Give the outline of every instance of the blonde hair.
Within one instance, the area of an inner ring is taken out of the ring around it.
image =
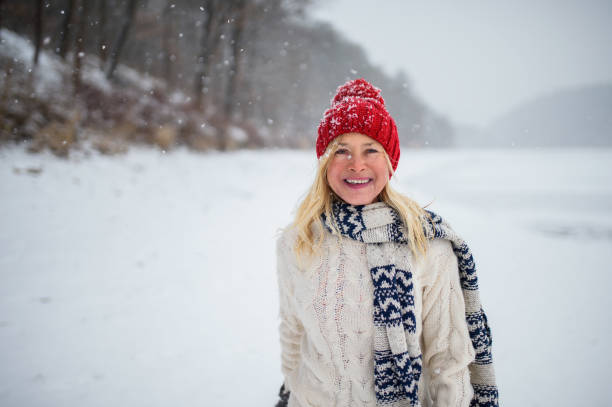
[[[314,181],[306,195],[298,207],[295,218],[290,227],[296,230],[297,235],[294,247],[294,251],[299,260],[318,254],[324,237],[324,227],[321,221],[321,215],[325,214],[328,219],[332,217],[332,203],[335,195],[327,181],[327,170],[329,163],[338,147],[341,137],[335,137],[319,160],[317,171]],[[385,186],[377,198],[396,210],[407,232],[409,247],[415,256],[424,255],[427,249],[427,240],[424,234],[421,221],[428,214],[418,203],[396,191],[391,186],[389,181]],[[393,173],[391,163],[387,153],[383,150],[386,158],[389,170]],[[333,234],[340,234],[339,230],[333,230]]]

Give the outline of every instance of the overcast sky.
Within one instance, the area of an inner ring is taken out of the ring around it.
[[[429,105],[457,123],[485,125],[521,102],[557,89],[593,83],[612,83],[612,0],[513,0],[509,1],[481,0],[444,1],[439,0],[320,0],[311,13],[315,18],[330,21],[348,38],[362,45],[368,53],[372,62],[393,74],[401,68],[409,75],[417,95]]]

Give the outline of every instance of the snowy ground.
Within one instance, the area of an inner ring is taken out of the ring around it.
[[[315,165],[313,153],[278,151],[196,154],[181,150],[166,154],[153,150],[132,149],[128,156],[57,159],[49,155],[29,155],[15,148],[0,151],[0,406],[21,406],[272,406],[280,383],[274,243],[277,229],[290,221],[292,210],[310,182]],[[430,208],[443,215],[470,244],[478,264],[483,302],[493,330],[495,360],[502,406],[611,406],[608,371],[612,363],[612,329],[609,318],[612,256],[612,150],[432,151],[404,151],[395,187],[425,203],[434,200]]]

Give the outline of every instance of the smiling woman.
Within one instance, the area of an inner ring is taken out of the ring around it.
[[[327,181],[333,191],[344,201],[353,205],[363,205],[373,203],[377,198],[392,174],[393,170],[381,144],[367,136],[357,133],[349,133],[335,139],[339,141],[331,146],[333,153],[327,168]]]
[[[319,127],[316,148],[319,163],[314,182],[298,209],[295,220],[283,233],[277,243],[277,259],[281,324],[280,329],[282,369],[285,378],[278,406],[394,406],[497,406],[497,393],[491,355],[491,337],[486,317],[480,305],[475,266],[468,246],[440,217],[392,189],[388,181],[399,163],[400,149],[395,122],[387,111],[379,90],[361,78],[347,83],[339,88]]]

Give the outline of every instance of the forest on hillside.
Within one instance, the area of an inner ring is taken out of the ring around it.
[[[424,105],[413,92],[409,77],[401,71],[392,76],[371,63],[361,47],[345,39],[329,24],[313,21],[306,15],[314,0],[0,0],[0,143],[25,143],[31,151],[50,149],[61,156],[87,143],[102,152],[113,153],[123,151],[132,143],[156,144],[166,150],[182,144],[196,150],[274,147],[300,148],[313,145],[317,125],[337,86],[349,79],[364,77],[382,89],[388,109],[396,120],[402,144],[414,146],[446,146],[452,144],[452,130],[448,121]]]

